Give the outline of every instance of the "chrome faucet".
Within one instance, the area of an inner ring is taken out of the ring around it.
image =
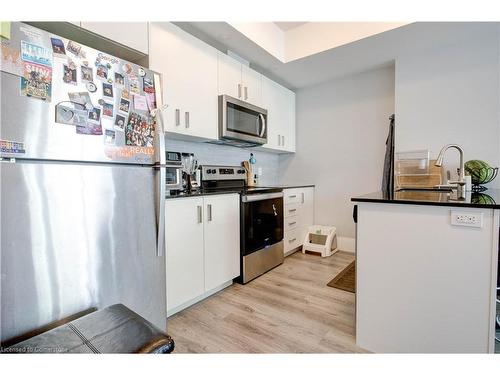
[[[460,156],[459,179],[456,181],[448,181],[449,184],[455,185],[457,192],[457,199],[466,199],[466,193],[465,184],[466,186],[465,177],[464,158],[464,154],[463,150],[459,145],[455,144],[448,144],[442,148],[435,163],[435,166],[442,167],[445,152],[450,148],[454,148],[458,150]]]

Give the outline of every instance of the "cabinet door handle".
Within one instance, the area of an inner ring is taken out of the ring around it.
[[[202,206],[197,206],[198,222],[200,225],[203,221],[202,208]]]
[[[290,213],[293,212],[297,211],[297,209],[290,209],[289,211]]]
[[[248,98],[248,88],[246,85],[244,88],[244,99],[247,100]]]
[[[278,146],[281,146],[281,135],[278,135]]]
[[[208,213],[207,211],[208,220],[209,222],[212,221],[212,205],[210,204],[207,205],[207,209]]]
[[[285,146],[285,136],[282,136],[282,146]]]
[[[302,194],[302,203],[305,203],[305,193],[304,192],[300,193]]]
[[[238,98],[241,98],[242,94],[242,86],[240,82],[238,85]]]
[[[289,225],[291,226],[296,224],[296,222],[290,222]]]
[[[175,109],[175,126],[179,126],[180,124],[180,109]]]
[[[296,195],[290,195],[289,198],[296,198]]]
[[[189,112],[187,112],[189,111],[185,112],[185,127],[188,128],[190,127],[189,118]]]

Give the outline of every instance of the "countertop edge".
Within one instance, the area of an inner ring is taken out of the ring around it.
[[[237,194],[241,193],[238,191],[219,191],[215,192],[211,192],[195,193],[179,195],[170,195],[166,196],[166,200],[176,199],[187,198],[191,198],[207,196],[216,195],[222,195]]]
[[[302,188],[315,187],[315,184],[305,184],[303,185],[294,185],[274,186],[272,187],[286,189]]]
[[[500,209],[500,204],[477,204],[473,203],[449,202],[435,202],[407,200],[401,200],[381,199],[371,198],[355,197],[350,199],[353,202],[371,203],[388,204],[416,205],[431,206],[457,207],[477,208],[492,209]]]
[[[234,194],[239,194],[241,190],[220,190],[222,191],[197,192],[189,194],[175,195],[169,195],[164,198],[168,200],[172,199],[189,198],[207,196],[211,195]],[[257,187],[273,188],[286,190],[287,189],[302,188],[315,187],[314,183],[307,185],[289,185],[281,186],[277,185],[269,186],[259,186]]]

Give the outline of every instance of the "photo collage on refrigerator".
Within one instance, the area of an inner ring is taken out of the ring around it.
[[[82,45],[74,41],[45,33],[37,36],[35,28],[24,27],[20,44],[1,36],[2,58],[2,70],[20,77],[20,95],[42,101],[55,107],[55,126],[64,125],[74,126],[76,135],[102,136],[105,146],[145,148],[154,148],[155,121],[150,112],[156,108],[156,93],[152,73],[134,64]],[[64,98],[59,94],[64,92]]]

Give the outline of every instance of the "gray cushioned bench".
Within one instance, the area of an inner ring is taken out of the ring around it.
[[[13,345],[2,348],[2,352],[19,353],[171,353],[174,348],[174,342],[171,337],[167,335],[148,321],[120,303],[88,314]]]

